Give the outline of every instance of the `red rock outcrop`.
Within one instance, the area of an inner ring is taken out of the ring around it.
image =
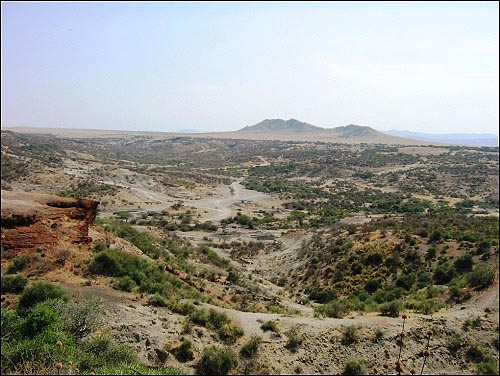
[[[49,251],[59,249],[70,244],[88,243],[92,240],[88,236],[89,227],[96,218],[98,202],[93,200],[68,198],[51,195],[38,194],[16,191],[7,191],[1,190],[1,234],[2,258],[10,258],[18,254],[24,254],[31,251]]]

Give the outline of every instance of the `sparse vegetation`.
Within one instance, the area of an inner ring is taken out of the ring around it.
[[[267,331],[271,331],[277,333],[279,333],[279,330],[275,321],[269,320],[261,325],[261,329],[265,332]]]
[[[235,354],[230,350],[226,349],[218,348],[211,346],[204,350],[202,358],[196,367],[196,374],[201,375],[226,375],[237,366],[237,358]]]
[[[258,350],[260,344],[262,340],[261,337],[256,336],[252,336],[242,347],[240,351],[240,355],[245,358],[251,358],[255,356]]]
[[[1,288],[2,292],[7,293],[9,292],[14,293],[21,293],[27,285],[28,281],[27,277],[23,274],[20,273],[15,275],[1,275]]]
[[[126,296],[127,308],[168,329],[164,336],[174,336],[175,349],[158,342],[147,347],[154,358],[156,350],[167,349],[192,372],[195,359],[197,373],[307,373],[320,367],[333,373],[354,374],[379,373],[444,373],[459,366],[483,374],[498,373],[498,329],[492,326],[491,311],[474,311],[458,329],[448,322],[437,323],[439,339],[430,345],[430,337],[418,332],[421,323],[415,319],[407,332],[395,334],[390,325],[369,329],[362,324],[366,312],[381,312],[380,323],[393,322],[403,311],[431,315],[436,312],[473,308],[463,303],[480,294],[487,295],[495,281],[498,258],[498,216],[498,186],[498,148],[430,147],[426,148],[386,145],[199,139],[181,136],[166,140],[140,136],[123,139],[70,139],[10,133],[2,142],[9,154],[2,153],[2,186],[27,188],[101,201],[96,226],[89,235],[98,239],[92,243],[68,244],[71,257],[41,246],[26,254],[2,247],[2,261],[7,260],[2,277],[3,307],[16,307],[19,298],[19,310],[2,308],[2,373],[60,373],[167,374],[181,371],[141,365],[134,353],[111,336],[121,330],[98,321],[103,308],[98,301],[66,302],[64,292],[45,287],[33,296],[31,284],[56,265],[82,278],[81,286],[92,291],[110,288],[109,295]],[[265,351],[285,345],[288,350],[283,353],[287,362],[294,351],[316,354],[315,333],[309,335],[307,321],[350,316],[355,326],[333,326],[316,357],[270,367]],[[220,309],[288,316],[262,323],[262,336],[241,340],[244,331]],[[320,364],[318,359],[338,343],[362,350],[357,360],[333,352],[332,357],[343,361]],[[235,176],[245,187],[269,194],[265,200],[239,200]],[[208,220],[228,197],[234,214],[221,220]],[[387,368],[364,352],[390,347],[385,356]],[[134,341],[144,341],[141,330],[124,326],[123,335]],[[315,318],[301,316],[302,327],[294,327],[294,314],[313,309]],[[50,186],[47,171],[61,179]],[[209,210],[197,204],[218,201]],[[434,348],[444,362],[433,362]],[[221,308],[207,309],[199,303],[209,303]],[[231,345],[231,350],[203,345]],[[106,336],[93,331],[98,326]],[[175,315],[161,315],[168,310]]]

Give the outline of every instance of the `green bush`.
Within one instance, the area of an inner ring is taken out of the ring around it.
[[[413,273],[408,273],[410,274],[405,274],[400,276],[396,281],[396,286],[403,288],[408,291],[415,284],[416,280],[417,279],[415,274]]]
[[[209,315],[207,311],[203,310],[196,310],[194,311],[188,315],[188,320],[196,324],[207,328],[209,320]]]
[[[38,303],[51,299],[58,299],[66,301],[67,297],[65,291],[60,287],[56,285],[39,282],[32,285],[24,290],[20,297],[18,307],[18,313],[22,316],[24,316],[30,308],[34,306]]]
[[[323,316],[337,318],[342,318],[346,316],[350,312],[351,308],[347,302],[334,300],[325,304],[318,306],[314,308],[315,314],[317,316]]]
[[[94,244],[93,249],[96,252],[100,252],[105,250],[108,249],[107,244],[102,241],[98,241]]]
[[[495,276],[495,270],[490,268],[486,266],[476,266],[473,270],[468,276],[467,281],[468,285],[474,288],[483,289],[490,286],[494,282]]]
[[[382,287],[382,283],[380,279],[378,278],[372,278],[368,280],[367,280],[364,287],[364,290],[370,294],[372,294]]]
[[[154,294],[149,298],[148,303],[153,306],[158,307],[167,307],[168,304],[166,299],[162,296],[159,294]]]
[[[41,303],[29,310],[22,324],[22,329],[23,335],[27,338],[32,338],[41,333],[42,331],[51,326],[55,326],[57,324],[58,316],[57,312],[52,309],[48,306]]]
[[[82,352],[81,353],[79,363],[79,367],[81,371],[87,372],[103,366],[113,366],[137,362],[137,357],[132,349],[122,344],[117,344],[112,338],[102,335],[95,338],[82,342],[81,347]]]
[[[455,269],[456,269],[458,273],[462,274],[471,271],[473,267],[474,263],[473,259],[473,255],[469,253],[466,254],[456,259],[454,263]]]
[[[398,317],[403,307],[403,304],[399,301],[392,301],[380,305],[379,309],[380,309],[382,315],[385,316],[394,317]]]
[[[335,298],[337,294],[333,290],[327,289],[312,289],[309,293],[309,299],[313,300],[319,303],[326,303],[331,301]]]
[[[2,340],[2,349],[1,354],[2,360],[1,364],[2,368],[2,374],[42,374],[46,373],[47,368],[53,369],[55,363],[60,362],[65,363],[70,360],[75,362],[76,358],[76,348],[74,339],[55,325],[50,325],[32,338],[23,338],[5,343]],[[64,345],[59,348],[55,345],[57,341],[61,341]]]
[[[13,258],[11,262],[8,266],[6,272],[8,274],[13,274],[23,270],[29,262],[30,258],[27,256],[17,256]]]
[[[252,336],[248,342],[244,344],[240,350],[240,355],[245,358],[251,358],[257,353],[258,349],[259,346],[262,340],[260,337],[256,336]]]
[[[218,335],[219,339],[227,343],[233,343],[244,334],[243,330],[230,321],[228,317],[225,313],[221,313],[211,308],[208,312],[204,310],[195,310],[188,315],[188,320],[196,324],[216,331]]]
[[[227,280],[228,281],[232,283],[238,283],[238,282],[240,278],[239,274],[234,270],[231,268],[228,273]]]
[[[226,314],[224,313],[218,312],[212,308],[208,311],[208,327],[214,329],[219,329],[223,327],[223,325],[224,325],[230,322],[230,320]]]
[[[438,311],[445,306],[442,302],[435,300],[417,300],[412,303],[411,304],[407,303],[407,308],[412,309],[419,313],[427,314],[431,314]]]
[[[230,350],[222,349],[211,346],[204,350],[203,356],[199,363],[197,364],[196,369],[196,374],[201,375],[226,375],[233,369],[237,366],[237,358],[234,353]]]
[[[437,253],[437,248],[435,246],[430,246],[426,252],[425,259],[427,260],[431,260],[435,258]]]
[[[218,327],[217,332],[219,339],[228,344],[232,344],[236,342],[237,338],[241,337],[244,333],[243,329],[231,322],[229,322],[224,324],[219,329]]]
[[[346,363],[345,367],[341,375],[367,375],[368,373],[369,368],[370,364],[364,359],[357,360],[353,359],[348,359]]]
[[[484,357],[484,358],[476,367],[476,375],[498,375],[499,373],[499,368],[497,363],[493,357],[489,355],[488,355]]]
[[[457,274],[455,268],[447,262],[445,262],[437,267],[436,269],[433,277],[437,284],[445,284],[451,281],[456,275]]]
[[[168,307],[172,312],[180,314],[184,316],[188,316],[196,310],[194,305],[192,303],[186,302],[181,302],[178,300],[174,299],[170,301],[169,300]]]
[[[344,345],[349,345],[358,342],[359,338],[358,337],[357,328],[353,325],[351,325],[344,328],[341,343]]]
[[[271,331],[277,333],[279,333],[279,330],[275,321],[270,320],[262,324],[260,328],[265,332],[267,331]]]
[[[303,341],[303,337],[301,333],[299,332],[297,328],[292,329],[286,333],[285,333],[288,338],[287,344],[284,346],[288,349],[293,352],[295,352],[300,345],[301,345]]]
[[[26,286],[28,281],[27,277],[23,274],[18,274],[14,275],[1,275],[1,288],[2,292],[6,292],[19,293],[23,291]]]
[[[120,277],[114,286],[117,289],[122,291],[131,292],[136,286],[137,288],[137,283],[129,276],[123,276],[125,277]]]
[[[15,310],[10,309],[6,308],[1,308],[1,339],[2,343],[17,339],[19,338],[20,334],[22,320],[19,316]]]
[[[172,352],[178,361],[182,362],[186,362],[194,359],[194,352],[192,348],[192,343],[187,340],[183,340],[179,346],[172,350]]]

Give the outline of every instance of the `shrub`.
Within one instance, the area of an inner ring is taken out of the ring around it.
[[[165,307],[167,306],[167,302],[165,298],[159,294],[158,293],[153,295],[149,298],[148,303],[153,306],[160,307]]]
[[[489,356],[485,356],[483,360],[476,366],[476,374],[479,375],[498,375],[499,373],[499,368],[494,358],[488,355]]]
[[[188,316],[189,315],[195,311],[195,307],[192,303],[184,302],[184,303],[174,299],[170,301],[168,307],[172,312],[180,314],[184,316]]]
[[[285,347],[293,352],[296,351],[297,347],[303,342],[303,337],[299,332],[297,328],[294,328],[289,331],[286,334],[288,338],[287,345],[286,343]]]
[[[484,347],[480,344],[475,342],[471,344],[470,344],[466,351],[466,354],[467,358],[475,362],[479,362],[483,361],[485,356],[486,356],[486,351]]]
[[[229,322],[224,324],[223,323],[222,327],[217,330],[218,336],[221,340],[229,344],[235,343],[237,339],[237,338],[241,337],[244,333],[243,329],[242,329],[233,323]]]
[[[18,274],[14,275],[1,275],[1,288],[2,292],[6,292],[19,293],[23,291],[26,286],[28,281],[27,277],[23,274]]]
[[[382,315],[385,316],[394,317],[398,317],[402,308],[403,308],[403,304],[399,301],[393,301],[391,302],[385,303],[381,305],[380,306],[380,310]]]
[[[429,238],[429,241],[432,242],[436,242],[442,239],[444,236],[443,232],[439,229],[434,229],[436,230],[433,230]]]
[[[18,338],[20,334],[21,319],[15,310],[5,308],[1,308],[1,336],[2,346],[3,348],[3,343]]]
[[[242,347],[240,351],[240,355],[245,358],[251,358],[257,353],[259,345],[260,345],[261,341],[262,341],[260,337],[256,336],[252,336],[248,342],[242,346]]]
[[[457,352],[458,350],[464,346],[464,339],[462,335],[458,333],[453,333],[450,338],[449,338],[447,347],[453,352]]]
[[[27,256],[23,256],[21,257],[17,256],[13,258],[11,262],[8,266],[6,272],[7,274],[11,274],[16,273],[23,270],[25,267],[29,262],[29,257]]]
[[[74,302],[70,304],[60,301],[56,301],[53,306],[59,315],[59,321],[63,329],[78,339],[82,338],[86,336],[99,325],[104,308],[102,298],[95,298],[93,297],[86,300]]]
[[[483,289],[489,286],[494,282],[495,276],[495,271],[487,266],[476,266],[473,271],[469,274],[467,279],[468,285],[474,288]]]
[[[227,280],[228,281],[232,283],[238,283],[240,277],[236,271],[235,271],[231,268],[228,273]]]
[[[267,331],[271,331],[277,333],[279,332],[279,330],[275,321],[270,320],[262,324],[260,328],[265,332]]]
[[[451,281],[456,275],[456,271],[452,265],[451,265],[447,262],[445,262],[437,267],[433,276],[436,283],[441,284],[445,284]]]
[[[22,331],[24,336],[28,338],[32,338],[41,333],[42,331],[51,326],[55,326],[57,322],[58,316],[57,312],[56,312],[48,306],[41,303],[29,310],[27,315],[22,324]]]
[[[315,307],[315,315],[319,316],[323,316],[337,318],[342,318],[346,316],[350,312],[350,308],[346,302],[338,301],[334,300],[322,305]]]
[[[309,299],[313,300],[319,303],[325,303],[333,300],[336,296],[336,295],[335,291],[327,289],[313,289],[309,294]]]
[[[98,241],[94,244],[93,249],[96,252],[100,252],[105,250],[108,249],[107,244],[102,241]]]
[[[376,291],[382,287],[382,283],[380,279],[378,278],[373,278],[366,281],[364,288],[365,291],[371,294],[375,293]]]
[[[374,334],[375,332],[375,336],[374,341],[377,342],[382,340],[385,334],[385,332],[380,328],[376,328]]]
[[[18,307],[18,313],[23,317],[29,309],[34,306],[38,303],[51,299],[60,299],[66,301],[67,297],[63,289],[56,285],[38,282],[24,290],[20,297]]]
[[[209,315],[207,311],[203,310],[196,310],[189,314],[188,316],[188,320],[189,320],[195,324],[202,326],[207,327],[209,319]]]
[[[473,255],[469,253],[466,254],[460,257],[455,260],[454,265],[458,273],[462,274],[471,271],[473,267],[474,263],[473,259]]]
[[[125,277],[120,277],[114,286],[117,289],[122,291],[131,292],[137,285],[135,281],[129,276],[123,276]]]
[[[353,359],[348,359],[346,363],[345,367],[341,375],[368,375],[369,363],[364,359],[357,360]]]
[[[221,349],[217,348],[212,345],[204,350],[203,356],[199,363],[197,364],[196,369],[196,374],[201,375],[226,375],[233,369],[237,366],[237,359],[235,355],[231,350]]]
[[[436,312],[440,309],[444,307],[444,305],[442,302],[434,300],[420,300],[416,301],[410,306],[407,305],[407,308],[411,308],[415,310],[416,312],[426,314],[430,314]]]
[[[430,246],[426,252],[425,259],[427,260],[431,260],[435,258],[437,253],[437,248],[435,246]]]
[[[478,247],[476,251],[477,254],[482,254],[486,252],[490,249],[491,245],[491,241],[487,239],[485,239],[478,242]]]
[[[358,339],[357,328],[353,325],[351,325],[344,328],[343,332],[343,336],[341,342],[344,345],[349,345],[358,341]]]
[[[81,348],[82,352],[80,358],[79,367],[81,371],[86,371],[95,370],[95,368],[105,366],[114,366],[126,363],[132,363],[137,362],[137,357],[133,351],[133,350],[122,344],[117,344],[112,338],[102,335],[95,338],[82,342]]]
[[[56,362],[76,361],[76,349],[74,339],[63,331],[59,330],[56,325],[50,325],[32,338],[20,338],[19,340],[6,343],[2,343],[2,349],[1,353],[2,359],[2,374],[46,374],[48,368],[52,368]],[[61,341],[64,345],[60,348],[55,345],[57,341]]]
[[[416,276],[414,273],[410,273],[405,275],[401,275],[396,281],[396,286],[403,288],[406,290],[410,290],[413,285],[415,284],[416,280]]]
[[[186,362],[194,359],[194,352],[192,348],[192,343],[188,340],[183,340],[179,346],[172,350],[172,352],[178,361],[182,362]]]
[[[228,317],[225,313],[218,312],[212,308],[211,308],[208,313],[208,327],[214,329],[220,329],[226,324],[230,323],[230,319]]]

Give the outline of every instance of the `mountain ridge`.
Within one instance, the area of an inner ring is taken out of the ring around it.
[[[307,132],[321,132],[325,130],[325,129],[314,125],[292,118],[288,120],[278,119],[266,119],[254,125],[248,126],[238,130],[235,132],[257,132],[259,133],[271,131],[300,133]]]

